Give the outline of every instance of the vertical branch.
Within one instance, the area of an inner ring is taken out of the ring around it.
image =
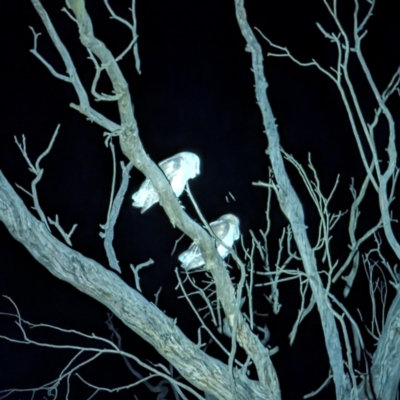
[[[393,400],[398,392],[400,377],[400,291],[397,291],[396,296],[392,303],[386,318],[386,322],[383,329],[376,349],[373,357],[371,370],[374,390],[378,399],[385,400]]]
[[[136,7],[136,0],[132,0],[132,8],[131,6],[133,25],[133,39],[135,42],[133,49],[136,69],[139,74],[141,74],[141,64],[138,50],[138,46],[137,39],[138,41],[137,28]]]
[[[293,235],[298,247],[306,273],[310,282],[310,286],[317,304],[322,324],[327,350],[335,384],[337,399],[343,399],[350,389],[350,383],[345,373],[340,338],[330,303],[319,276],[315,258],[307,236],[302,206],[298,197],[291,184],[285,169],[279,143],[279,136],[272,111],[266,92],[268,86],[263,71],[263,59],[261,47],[257,41],[248,23],[243,0],[235,0],[237,20],[242,34],[246,41],[246,50],[252,54],[252,69],[255,79],[255,87],[257,102],[260,108],[268,141],[268,148],[267,152],[278,184],[277,195],[280,206],[292,226]]]
[[[125,166],[122,162],[121,164],[122,172],[122,181],[119,189],[115,198],[111,195],[108,214],[106,223],[100,227],[105,231],[99,233],[104,240],[104,246],[109,263],[110,267],[117,271],[121,274],[121,270],[113,245],[114,233],[114,229],[126,192],[128,188],[129,180],[129,174],[133,166],[132,162]],[[113,188],[115,184],[115,180],[113,178]],[[114,170],[116,167],[114,164]]]

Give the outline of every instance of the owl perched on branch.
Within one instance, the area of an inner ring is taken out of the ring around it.
[[[181,152],[159,163],[160,167],[169,181],[176,196],[179,197],[183,192],[187,181],[199,175],[200,171],[200,159],[196,154],[189,152]],[[142,208],[141,213],[143,213],[153,205],[159,201],[159,197],[149,179],[146,179],[142,184],[137,192],[132,195],[133,202],[132,206]]]
[[[215,221],[210,223],[210,227],[214,233],[224,244],[230,248],[240,235],[239,224],[239,220],[234,214],[226,214],[223,215]],[[204,266],[205,262],[201,254],[200,249],[196,243],[192,243],[189,248],[178,256],[181,263],[181,267],[189,271],[200,267]],[[228,255],[229,251],[225,246],[217,243],[217,250],[221,257],[224,258]]]

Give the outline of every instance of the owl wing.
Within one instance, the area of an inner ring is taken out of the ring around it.
[[[186,172],[187,166],[185,160],[180,153],[160,163],[160,166],[169,180],[172,188],[176,196],[178,197],[182,194],[187,181]]]
[[[226,245],[230,247],[233,245],[234,241],[238,239],[240,235],[239,224],[239,220],[234,214],[227,214],[222,216],[217,220],[211,223],[210,226],[215,235],[223,241]],[[181,266],[187,270],[190,270],[204,266],[205,262],[201,254],[200,248],[193,242],[188,249],[179,255],[178,259],[182,262]],[[223,259],[230,253],[226,247],[220,244],[216,248]]]
[[[204,265],[205,263],[200,250],[198,246],[194,243],[192,243],[187,250],[181,253],[178,257],[178,258],[181,262],[181,266],[185,269],[189,271],[200,267]]]
[[[142,184],[137,192],[132,195],[133,203],[134,207],[142,208],[141,213],[143,213],[147,210],[153,205],[159,201],[159,197],[149,179],[146,179]],[[160,168],[163,170],[167,178],[170,180],[176,172],[179,162],[179,157],[173,156],[159,163]]]
[[[199,174],[200,160],[196,154],[189,152],[182,152],[160,162],[159,165],[170,182],[175,195],[178,197],[182,194],[188,179],[193,178]],[[137,192],[132,195],[133,203],[134,207],[142,208],[141,213],[143,213],[153,205],[159,201],[159,197],[148,178],[142,184]]]
[[[142,184],[137,192],[132,195],[133,203],[132,205],[135,207],[142,208],[141,213],[143,213],[153,205],[159,201],[159,197],[149,179],[146,179]]]
[[[196,154],[189,152],[181,152],[172,157],[165,160],[159,164],[166,176],[170,181],[172,187],[176,196],[180,197],[183,192],[188,180],[196,177],[199,173],[200,163],[200,159]]]

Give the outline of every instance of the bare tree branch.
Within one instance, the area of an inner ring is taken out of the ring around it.
[[[120,117],[121,125],[115,128],[111,122],[99,115],[94,113],[86,101],[87,97],[80,94],[81,88],[78,84],[73,83],[81,102],[80,106],[75,107],[96,122],[105,127],[113,127],[112,132],[118,133],[122,152],[151,182],[160,197],[160,204],[164,209],[172,225],[177,227],[199,245],[208,268],[211,272],[217,289],[217,294],[229,322],[232,327],[237,307],[235,292],[228,273],[216,249],[215,240],[186,214],[179,203],[167,179],[160,169],[147,155],[139,138],[137,122],[134,116],[133,106],[126,81],[120,70],[116,60],[104,44],[94,36],[91,20],[86,10],[84,0],[69,0],[67,4],[74,14],[78,25],[81,43],[100,60],[101,68],[105,70],[113,86]],[[274,397],[276,393],[277,381],[275,372],[269,357],[268,351],[262,344],[258,338],[249,328],[241,314],[238,317],[238,342],[255,362],[260,381],[268,395]],[[64,46],[60,45],[61,42],[39,0],[31,0],[42,19],[53,41],[67,65],[70,76],[77,76],[70,57]]]
[[[106,306],[127,326],[150,344],[181,373],[184,378],[201,390],[206,391],[222,399],[232,399],[231,395],[228,368],[225,364],[207,355],[202,351],[183,334],[172,319],[168,317],[152,303],[146,300],[141,294],[124,283],[115,273],[108,270],[95,261],[86,257],[65,245],[52,236],[43,223],[32,216],[0,170],[0,218],[14,238],[23,244],[36,260],[58,278],[69,283],[78,289]],[[238,399],[268,399],[275,400],[275,397],[265,397],[264,388],[257,382],[244,378],[236,381],[236,391]]]
[[[299,199],[291,184],[285,169],[279,143],[279,136],[276,123],[268,99],[266,92],[268,86],[263,71],[263,60],[262,51],[248,23],[243,0],[235,0],[237,18],[242,34],[246,41],[246,51],[250,52],[252,57],[252,69],[255,79],[255,87],[257,102],[260,107],[266,134],[268,139],[268,148],[267,153],[269,157],[277,184],[277,194],[280,206],[290,223],[293,231],[293,235],[302,259],[303,265],[308,277],[313,294],[316,301],[321,320],[327,350],[335,384],[337,399],[343,399],[350,390],[350,383],[344,369],[341,342],[331,306],[319,275],[314,254],[308,239],[304,219],[303,209]]]

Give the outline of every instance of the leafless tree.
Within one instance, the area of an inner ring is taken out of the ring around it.
[[[190,216],[182,206],[163,172],[146,152],[141,141],[128,84],[119,66],[120,61],[133,48],[136,70],[140,74],[140,62],[136,29],[135,1],[132,2],[132,23],[116,15],[107,0],[105,4],[113,17],[130,28],[133,37],[125,51],[116,58],[103,42],[96,37],[84,0],[67,0],[65,12],[77,24],[80,40],[94,66],[95,73],[90,93],[94,100],[117,103],[120,121],[115,122],[94,109],[73,61],[40,1],[31,0],[66,68],[66,74],[60,74],[38,51],[38,33],[33,30],[34,44],[32,51],[53,76],[74,87],[79,102],[71,107],[105,130],[106,142],[116,160],[113,138],[117,138],[126,162],[121,163],[122,184],[116,189],[116,161],[109,208],[102,235],[111,270],[73,249],[71,239],[75,227],[69,232],[64,231],[57,217],[50,220],[40,206],[36,185],[44,174],[40,162],[50,151],[58,133],[58,127],[48,147],[34,163],[30,159],[24,138],[16,141],[34,177],[30,191],[36,216],[31,213],[4,175],[0,171],[0,218],[13,237],[24,245],[34,258],[52,273],[103,304],[128,327],[155,348],[187,382],[176,379],[169,368],[150,365],[122,351],[116,342],[92,336],[107,347],[70,348],[79,352],[91,352],[89,362],[105,353],[122,355],[138,379],[132,386],[144,381],[164,399],[163,385],[151,386],[146,380],[158,376],[173,386],[175,398],[185,398],[184,390],[195,398],[242,399],[281,399],[279,380],[271,359],[275,349],[268,348],[268,328],[258,325],[252,302],[253,291],[264,289],[275,313],[280,311],[279,287],[287,280],[298,280],[302,302],[289,339],[293,342],[300,324],[315,306],[319,314],[331,371],[322,387],[333,381],[337,399],[369,399],[392,400],[397,399],[400,377],[400,315],[399,274],[397,268],[388,262],[383,250],[382,241],[400,259],[400,246],[394,234],[391,207],[394,200],[398,174],[394,119],[388,104],[389,97],[399,93],[400,68],[396,71],[384,90],[379,90],[364,58],[361,43],[366,34],[365,27],[374,10],[375,0],[355,0],[351,30],[343,26],[338,13],[338,1],[323,1],[335,25],[332,32],[317,24],[321,34],[337,47],[337,65],[326,68],[316,61],[303,62],[294,57],[289,50],[269,40],[267,32],[255,31],[248,23],[243,0],[235,0],[236,19],[250,55],[256,96],[268,142],[267,156],[270,164],[269,181],[254,183],[268,191],[267,229],[260,233],[249,232],[253,241],[247,246],[243,240],[241,249],[228,248],[234,267],[231,271],[218,252],[216,247],[223,244],[202,215],[188,188],[188,193],[199,215]],[[301,66],[314,67],[328,77],[337,88],[343,101],[365,171],[363,185],[351,185],[352,202],[348,215],[349,250],[343,262],[333,259],[331,232],[344,213],[330,211],[330,202],[337,186],[338,180],[328,196],[323,194],[318,174],[309,158],[308,171],[280,146],[278,129],[268,98],[262,50],[257,37],[264,38],[275,52],[268,55],[289,58]],[[124,282],[113,245],[114,228],[128,185],[129,173],[133,166],[150,181],[171,224],[198,245],[205,262],[206,282],[197,280],[193,274],[177,272],[178,285],[200,322],[199,343],[193,343],[182,332],[176,322],[140,293],[139,270],[150,262],[132,268],[137,288],[132,288]],[[348,311],[345,300],[352,287],[361,262],[368,275],[373,314],[367,330],[376,342],[374,352],[367,351],[357,318]],[[287,173],[288,164],[295,167],[315,205],[319,218],[316,244],[311,243],[302,204]],[[372,120],[360,100],[353,84],[349,62],[355,58],[377,103]],[[279,241],[277,260],[271,260],[269,237],[272,197],[276,198],[288,223]],[[360,209],[367,193],[378,197],[380,217],[364,231],[358,228]],[[2,338],[23,343],[39,344],[29,337],[25,326],[35,327],[23,319],[16,307],[15,317],[23,335],[22,339]],[[222,349],[228,361],[223,362],[207,354],[205,335]],[[72,367],[72,361],[56,382],[31,391],[54,389],[62,379],[68,379],[82,364]],[[376,142],[376,132],[383,119],[386,127],[387,143],[383,152]],[[97,86],[102,74],[106,74],[112,85],[112,94],[98,93]],[[206,304],[203,310],[197,309],[190,298],[195,292]],[[340,278],[346,283],[342,297],[338,297],[333,288]],[[214,332],[231,337],[231,348],[225,348]],[[135,362],[150,372],[148,377],[139,376],[131,363]],[[290,262],[301,262],[302,270],[289,268]],[[237,355],[240,348],[246,353],[243,363]],[[249,378],[250,368],[254,368],[256,379]],[[64,239],[65,244],[54,236],[55,230]],[[387,313],[379,311],[389,301]],[[11,390],[1,392],[3,397],[15,392]],[[370,246],[367,251],[360,249],[366,242]],[[112,323],[108,321],[110,328],[118,339]],[[233,269],[240,279],[235,282]],[[319,394],[317,390],[308,397]]]

